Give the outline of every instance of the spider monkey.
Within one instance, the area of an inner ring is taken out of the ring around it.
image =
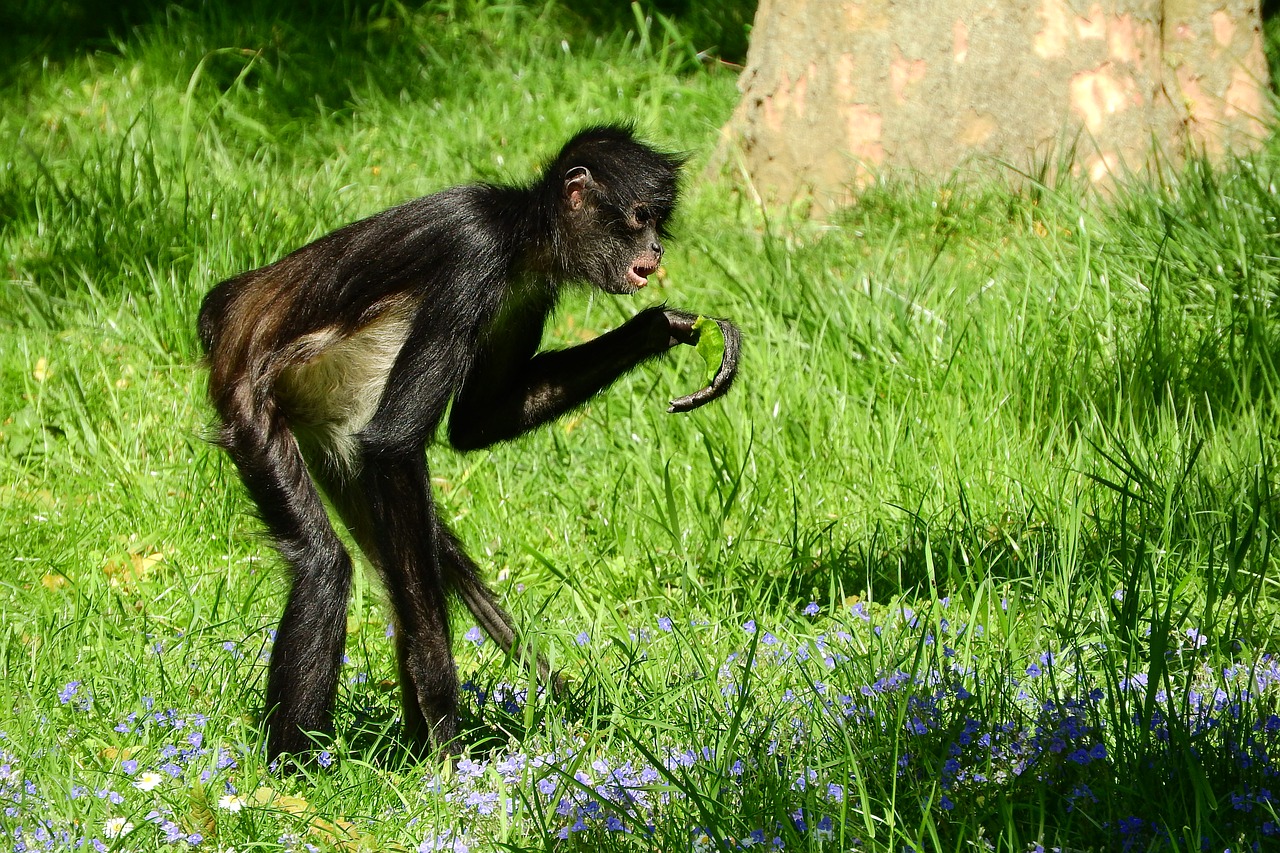
[[[205,295],[197,326],[209,370],[209,394],[220,423],[216,441],[229,455],[291,573],[291,587],[277,633],[265,688],[268,755],[308,753],[314,733],[329,734],[343,649],[352,564],[320,497],[324,493],[384,582],[394,613],[405,735],[412,744],[457,750],[457,680],[445,600],[456,591],[478,623],[509,655],[519,645],[511,620],[433,504],[425,452],[447,414],[447,441],[463,452],[514,438],[581,405],[630,370],[678,345],[697,344],[696,315],[663,306],[647,308],[613,331],[571,348],[538,352],[546,321],[565,285],[584,281],[610,294],[634,294],[660,266],[667,222],[676,205],[681,158],[645,145],[626,124],[586,128],[568,141],[538,179],[525,186],[470,185],[446,189],[342,227],[266,266],[224,280]],[[716,319],[726,341],[722,365],[708,387],[670,402],[669,412],[685,412],[726,394],[737,372],[741,336],[733,323]],[[533,661],[544,681],[554,680],[545,659]]]

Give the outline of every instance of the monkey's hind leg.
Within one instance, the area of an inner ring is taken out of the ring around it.
[[[397,620],[396,638],[407,738],[421,745],[432,743],[438,750],[456,752],[458,689],[447,609],[446,586],[438,551],[437,528],[424,455],[420,452],[399,459],[366,458],[358,478],[368,505],[370,538]]]
[[[322,500],[309,474],[295,439],[273,407],[267,406],[265,411],[225,417],[221,443],[233,459],[275,542],[291,571],[291,587],[272,650],[267,681],[265,719],[268,732],[268,753],[273,759],[284,753],[303,754],[313,749],[313,733],[332,733],[332,714],[345,638],[346,612],[352,572],[351,560],[330,522]]]

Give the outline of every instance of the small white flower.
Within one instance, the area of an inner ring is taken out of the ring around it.
[[[104,835],[108,838],[116,838],[121,837],[129,833],[134,828],[133,824],[123,817],[116,817],[107,819],[104,825]]]
[[[140,775],[133,785],[137,789],[143,791],[150,791],[154,789],[164,782],[164,777],[159,773],[152,771],[146,771]]]
[[[218,806],[223,809],[232,812],[237,812],[241,810],[246,803],[245,798],[241,796],[232,794],[225,794],[218,801]]]

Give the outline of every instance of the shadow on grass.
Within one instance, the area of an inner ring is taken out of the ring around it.
[[[88,55],[96,51],[113,49],[113,36],[156,16],[156,4],[147,0],[11,0],[0,7],[0,27],[7,35],[0,45],[0,85],[10,85],[20,61],[38,58],[57,63],[78,55]]]
[[[614,714],[607,686],[599,681],[594,672],[584,671],[582,678],[572,679],[553,696],[541,690],[530,706],[528,684],[509,681],[522,675],[512,662],[498,662],[483,666],[464,678],[460,688],[458,744],[465,755],[478,759],[507,750],[512,742],[522,743],[535,732],[546,730],[553,718],[559,726],[596,730]],[[405,738],[401,722],[400,690],[397,684],[386,682],[355,686],[339,697],[337,730],[353,752],[380,766],[401,767],[433,758],[431,752]]]
[[[834,585],[838,593],[844,596],[871,594],[877,601],[904,594],[945,596],[973,588],[984,579],[1011,580],[1034,577],[1051,565],[1058,555],[1058,535],[1049,525],[1025,519],[1006,518],[988,523],[968,523],[958,516],[942,521],[917,521],[905,532],[878,522],[870,537],[857,542],[841,541],[835,534],[835,522],[810,531],[792,544],[786,572],[789,581],[779,591],[780,596],[798,600]]]
[[[749,36],[757,5],[757,0],[729,0],[717,3],[707,3],[696,0],[645,0],[638,5],[643,15],[660,15],[677,23],[686,39],[701,57],[718,59],[731,64],[740,65],[745,63]],[[562,0],[564,6],[598,32],[625,32],[635,25],[636,13],[629,3],[601,3],[596,0]]]
[[[1024,585],[1032,590],[1059,575],[1109,598],[1110,621],[1121,641],[1145,646],[1152,627],[1162,623],[1166,631],[1188,622],[1226,643],[1270,647],[1277,641],[1269,622],[1253,618],[1265,591],[1274,584],[1280,509],[1275,493],[1275,471],[1268,457],[1225,480],[1203,470],[1198,461],[1203,443],[1192,442],[1164,470],[1154,465],[1161,451],[1149,447],[1134,449],[1112,435],[1094,446],[1107,466],[1085,476],[1095,484],[1077,530],[1063,531],[1042,520],[1033,507],[1025,516],[983,521],[971,517],[962,491],[958,509],[943,519],[911,518],[908,528],[892,530],[880,525],[863,541],[840,541],[833,522],[796,535],[776,594],[785,600],[800,601],[829,588],[839,596],[870,593],[880,602],[896,596],[970,598],[984,583]],[[1195,612],[1172,612],[1179,588],[1189,585],[1206,596]]]
[[[346,0],[340,3],[314,1],[282,4],[256,0],[230,0],[157,4],[151,0],[14,0],[0,7],[0,25],[7,37],[0,45],[0,88],[38,76],[44,62],[60,64],[103,51],[111,52],[140,39],[140,29],[161,30],[185,19],[194,31],[223,46],[238,46],[253,50],[288,47],[292,62],[289,75],[300,92],[311,92],[332,108],[345,104],[351,82],[373,78],[389,92],[404,75],[415,76],[423,57],[414,50],[429,52],[443,48],[434,37],[449,31],[443,24],[450,18],[483,20],[487,4],[475,3],[459,12],[458,4],[437,2],[399,6],[371,0]],[[739,64],[745,61],[749,28],[755,12],[756,0],[735,0],[712,7],[687,0],[650,0],[638,6],[640,16],[660,15],[677,24],[685,38],[701,55]],[[560,12],[579,29],[599,35],[629,33],[637,24],[637,12],[628,4],[602,4],[580,0],[563,0]],[[439,57],[453,73],[466,66],[490,38],[482,28],[458,45],[461,55]],[[401,39],[411,22],[414,38]]]
[[[21,105],[25,90],[81,79],[88,88],[97,76],[121,73],[108,61],[59,75],[55,68],[99,54],[124,54],[169,93],[186,91],[196,115],[217,115],[237,142],[266,170],[312,138],[316,127],[348,121],[363,100],[397,100],[409,92],[418,102],[466,102],[520,97],[520,83],[504,78],[496,82],[492,68],[516,61],[510,50],[560,50],[560,40],[626,34],[638,25],[629,5],[616,14],[589,11],[570,4],[545,8],[437,2],[411,7],[364,0],[278,4],[257,0],[232,0],[159,4],[137,0],[109,3],[104,0],[19,0],[0,5],[0,25],[7,34],[0,48],[0,90]],[[138,271],[139,259],[188,280],[193,273],[190,246],[207,245],[211,202],[182,182],[173,114],[147,100],[131,115],[111,113],[118,126],[88,137],[72,162],[61,162],[39,142],[20,142],[13,156],[23,167],[0,175],[0,218],[22,229],[45,217],[45,238],[27,249],[9,278],[40,283],[38,298],[78,292],[96,269]],[[733,15],[711,17],[695,4],[665,3],[659,7],[694,21],[748,20],[751,4],[738,2]],[[125,276],[93,276],[96,289],[109,293],[134,286]],[[533,26],[540,35],[516,38],[506,30]],[[0,310],[20,320],[28,308],[20,303]],[[59,122],[56,106],[48,119],[30,116],[26,123]]]
[[[118,4],[95,0],[66,0],[51,6],[24,0],[15,7],[0,11],[0,23],[11,35],[0,75],[0,86],[19,87],[40,77],[45,63],[62,64],[101,52],[140,54],[151,49],[168,58],[179,76],[195,73],[222,92],[238,84],[255,92],[260,104],[252,119],[275,129],[302,116],[314,116],[326,110],[340,115],[352,105],[354,87],[394,95],[410,84],[425,97],[457,91],[460,77],[484,64],[472,57],[483,46],[463,37],[456,27],[445,26],[446,13],[418,12],[369,0],[275,4],[257,0],[167,4],[130,0]],[[423,74],[424,68],[448,68],[448,74]],[[156,68],[161,77],[171,69]]]

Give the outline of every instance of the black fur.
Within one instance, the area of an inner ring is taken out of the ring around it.
[[[618,329],[571,349],[537,353],[545,323],[564,283],[583,279],[612,294],[634,292],[659,265],[666,223],[676,204],[680,158],[653,150],[624,125],[589,128],[569,141],[537,182],[525,187],[463,186],[430,195],[345,226],[267,266],[224,281],[206,295],[197,325],[210,369],[210,396],[221,422],[219,444],[229,453],[293,577],[276,640],[266,685],[269,754],[307,752],[313,733],[329,733],[343,644],[352,564],[328,517],[316,486],[325,491],[386,585],[395,613],[406,731],[414,741],[455,749],[457,689],[446,603],[447,592],[456,591],[481,626],[508,652],[522,653],[510,619],[480,578],[477,567],[434,509],[424,451],[449,411],[448,441],[460,450],[478,449],[519,435],[580,405],[637,365],[680,343],[697,343],[692,314],[662,307],[646,309]],[[736,372],[739,334],[728,321],[718,321],[727,336],[725,365],[709,388],[672,403],[673,410],[688,410],[726,392]],[[545,661],[537,660],[543,678],[551,676]]]

